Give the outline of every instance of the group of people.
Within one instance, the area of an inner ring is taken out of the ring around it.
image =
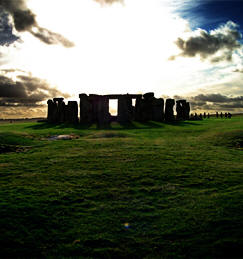
[[[223,117],[227,118],[231,118],[232,116],[232,114],[228,112],[229,113],[225,113],[224,116],[222,112],[219,114],[217,111],[216,113],[216,118],[220,118],[218,117],[223,118]]]
[[[189,119],[194,120],[202,120],[204,117],[204,119],[208,118],[209,119],[211,115],[208,112],[207,115],[205,111],[204,114],[200,113],[199,116],[197,113],[193,114],[191,114],[191,118]],[[232,114],[228,112],[228,113],[223,114],[221,111],[220,115],[217,111],[216,114],[216,118],[220,118],[218,117],[223,118],[223,117],[225,118],[229,118],[229,120],[232,116]]]

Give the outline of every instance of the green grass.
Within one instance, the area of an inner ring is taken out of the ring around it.
[[[56,258],[193,258],[243,258],[243,151],[242,147],[243,135],[243,115],[230,119],[206,119],[202,121],[190,121],[173,124],[167,124],[151,122],[144,124],[138,123],[122,126],[114,124],[108,129],[98,129],[94,126],[88,128],[69,125],[51,125],[42,123],[0,124],[0,144],[27,147],[23,152],[0,153],[0,258],[35,258],[39,257]],[[49,136],[72,133],[81,137],[77,139],[53,141],[48,140]],[[129,228],[125,227],[124,223],[129,223]]]

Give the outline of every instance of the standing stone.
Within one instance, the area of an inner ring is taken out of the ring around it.
[[[182,100],[178,100],[177,102],[176,100],[176,109],[177,115],[176,116],[177,120],[183,120],[183,111]]]
[[[49,123],[53,123],[54,121],[54,113],[55,105],[53,101],[54,100],[48,100],[47,102],[48,106],[48,110],[47,119]]]
[[[92,104],[89,99],[87,95],[85,94],[81,94],[79,95],[80,101],[80,123],[83,124],[88,124],[92,123],[92,112],[93,114],[92,108]]]
[[[98,111],[99,101],[100,95],[92,94],[90,94],[88,98],[88,99],[91,104],[91,122],[93,123],[97,123],[98,121]]]
[[[127,123],[131,121],[133,116],[133,112],[132,99],[129,95],[121,95],[118,99],[118,122],[123,123]]]
[[[190,103],[188,102],[186,102],[186,109],[185,107],[186,111],[186,115],[185,119],[188,120],[189,120],[190,114]]]
[[[140,96],[136,98],[135,109],[135,114],[134,116],[136,121],[142,121],[142,103],[143,99],[142,101],[142,96]]]
[[[67,111],[67,122],[75,124],[79,123],[78,122],[78,105],[76,101],[70,101],[68,102]]]
[[[109,111],[109,100],[108,98],[103,96],[99,96],[98,100],[97,113],[97,120],[98,126],[102,127],[107,126],[109,125],[111,118]]]
[[[166,100],[165,111],[165,120],[168,121],[174,121],[174,111],[173,109],[175,104],[175,100],[173,99],[168,99]]]
[[[56,114],[56,122],[64,122],[65,118],[65,103],[63,102],[64,98],[54,98],[53,100],[56,105],[57,109]]]
[[[156,98],[154,98],[154,93],[150,92],[143,95],[143,120],[146,121],[153,120],[153,103],[155,99],[156,101]]]
[[[56,99],[54,97],[53,102],[53,122],[55,123],[59,122],[58,111],[58,104]]]
[[[152,102],[152,119],[153,121],[157,121],[160,122],[164,120],[164,100],[161,98],[158,99],[154,98]]]

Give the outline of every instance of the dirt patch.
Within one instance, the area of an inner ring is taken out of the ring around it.
[[[14,152],[18,153],[23,152],[24,152],[30,149],[30,147],[17,146],[13,145],[2,145],[1,143],[0,148],[0,154]]]
[[[70,135],[55,135],[48,138],[48,140],[67,140],[78,139],[80,136],[72,134],[68,134]]]

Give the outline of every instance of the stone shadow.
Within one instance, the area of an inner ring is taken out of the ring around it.
[[[140,122],[133,121],[129,122],[123,122],[125,123],[119,122],[113,123],[106,125],[100,126],[102,125],[94,124],[77,124],[63,123],[61,124],[57,123],[39,122],[38,124],[25,127],[27,128],[35,130],[56,129],[65,129],[70,128],[68,129],[91,130],[122,130],[143,129],[162,128],[166,125],[185,127],[190,125],[197,126],[201,125],[201,124],[197,122],[188,121],[184,121],[162,122],[150,121],[144,122]]]

